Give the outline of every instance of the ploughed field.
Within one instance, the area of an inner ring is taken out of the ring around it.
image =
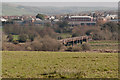
[[[32,77],[37,78],[117,78],[118,76],[118,53],[104,53],[86,52],[49,52],[29,51],[3,51],[2,54],[2,70],[3,74],[2,77],[5,78],[34,78]]]

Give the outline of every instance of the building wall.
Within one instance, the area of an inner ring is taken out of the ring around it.
[[[81,18],[77,17],[79,18],[71,18],[70,21],[91,21],[93,19],[89,18]]]
[[[71,16],[70,18],[69,16],[68,22],[70,26],[80,26],[78,25],[82,26],[86,26],[84,25],[91,26],[95,26],[96,24],[96,20],[95,22],[91,16]]]

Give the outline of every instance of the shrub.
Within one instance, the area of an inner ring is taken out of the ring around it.
[[[96,40],[105,40],[106,39],[104,34],[96,32],[96,34],[95,32],[92,36],[94,37],[91,39]]]
[[[8,38],[10,43],[11,42],[13,41],[13,37],[10,33],[7,38]]]
[[[34,41],[35,35],[31,34],[29,34],[29,39],[32,41]]]
[[[26,42],[27,40],[27,35],[25,34],[21,34],[19,37],[19,42]]]
[[[2,50],[11,51],[25,51],[25,45],[21,45],[21,44],[16,45],[11,43],[12,44],[4,43],[2,49]]]
[[[30,46],[26,46],[25,48],[27,51],[31,51],[32,49]]]
[[[71,46],[67,48],[66,51],[76,52],[81,51],[81,47],[79,46],[72,46],[74,47]]]
[[[58,41],[47,36],[45,36],[45,37],[39,40],[40,41],[36,40],[32,43],[32,46],[33,50],[38,51],[56,51],[60,50],[61,46],[61,45]]]
[[[76,33],[74,33],[73,32],[72,37],[76,37],[80,35]]]
[[[90,47],[89,44],[84,43],[84,45],[83,43],[81,47],[83,51],[90,51]]]
[[[19,42],[17,40],[13,40],[13,44],[18,44]]]
[[[35,41],[32,43],[32,47],[34,51],[41,51],[42,49],[42,43],[39,42],[41,41]]]
[[[61,46],[61,45],[58,41],[47,36],[46,36],[41,40],[40,41],[42,44],[42,50],[45,51],[56,51],[60,50]]]

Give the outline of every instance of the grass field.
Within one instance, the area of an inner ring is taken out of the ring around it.
[[[19,40],[19,35],[13,35],[13,40]]]
[[[118,50],[118,44],[120,44],[118,41],[113,41],[109,40],[103,41],[105,40],[101,41],[90,41],[89,43],[90,45],[92,50],[96,49],[96,50],[100,49],[105,50],[105,49],[112,50]]]
[[[118,76],[118,53],[100,53],[82,52],[40,52],[30,51],[32,52],[26,51],[3,51],[2,55],[3,55],[2,59],[3,63],[2,64],[3,68],[2,69],[4,78],[19,78],[17,77],[26,78],[32,78],[30,77],[39,78],[117,78]]]
[[[61,36],[63,39],[72,37],[73,36],[67,33],[63,33],[58,35]]]

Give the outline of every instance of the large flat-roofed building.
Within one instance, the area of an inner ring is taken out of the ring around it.
[[[96,25],[96,21],[92,18],[94,17],[88,16],[70,16],[67,18],[68,20],[69,25],[74,26],[79,26],[77,25],[83,26],[87,25],[88,26],[95,26]]]
[[[90,16],[70,16],[69,19],[71,21],[91,21],[92,19],[92,17]]]

